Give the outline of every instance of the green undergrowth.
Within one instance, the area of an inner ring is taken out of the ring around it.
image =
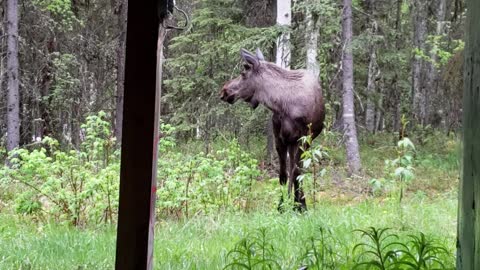
[[[335,241],[334,251],[340,254],[342,259],[337,262],[338,269],[351,269],[355,257],[352,253],[354,246],[363,241],[355,229],[365,229],[372,226],[379,228],[390,228],[402,238],[406,238],[406,235],[422,232],[429,237],[437,240],[448,249],[450,255],[447,260],[446,264],[453,265],[453,260],[456,226],[456,200],[454,195],[443,195],[431,200],[421,196],[410,197],[403,207],[404,222],[400,221],[396,203],[391,201],[368,200],[348,206],[332,203],[320,203],[315,209],[304,214],[297,214],[293,213],[281,214],[274,212],[230,215],[213,217],[206,217],[185,222],[171,223],[161,223],[156,237],[160,244],[156,246],[155,255],[158,269],[221,269],[228,261],[227,254],[240,241],[256,230],[265,228],[270,243],[275,250],[276,260],[282,269],[298,269],[302,264],[302,259],[308,245],[310,238],[319,236],[321,228],[328,230]]]
[[[15,215],[0,213],[0,269],[36,269],[42,270],[51,269],[112,269],[114,260],[115,248],[115,229],[104,227],[94,230],[80,230],[72,227],[55,224],[46,224],[40,225],[22,217]]]
[[[155,269],[223,269],[232,259],[227,255],[241,242],[264,229],[268,243],[274,249],[275,260],[282,269],[296,269],[306,264],[305,255],[312,240],[320,237],[322,229],[328,233],[334,251],[337,257],[335,269],[351,269],[359,255],[352,252],[356,244],[368,242],[356,229],[387,228],[405,242],[409,239],[407,235],[417,235],[421,232],[448,251],[442,258],[444,264],[451,266],[454,261],[457,204],[456,195],[452,193],[447,193],[431,198],[418,194],[408,197],[402,206],[404,219],[400,221],[398,207],[394,199],[369,199],[348,204],[332,202],[319,202],[315,208],[303,214],[291,212],[280,214],[275,211],[246,213],[224,213],[216,215],[200,216],[178,221],[166,220],[158,220],[155,238]],[[80,229],[52,224],[40,225],[24,219],[0,213],[0,269],[112,269],[114,264],[115,244],[115,229],[107,226],[95,229]]]
[[[423,137],[414,136],[399,142],[396,135],[385,133],[362,135],[360,141],[363,172],[355,177],[348,176],[341,135],[327,131],[311,143],[311,153],[304,157],[302,178],[309,210],[302,214],[288,211],[281,214],[277,211],[278,201],[286,189],[280,187],[275,167],[265,163],[265,140],[252,138],[245,141],[223,137],[207,144],[201,141],[184,142],[174,136],[175,127],[162,125],[164,136],[161,141],[158,166],[157,221],[155,244],[155,269],[299,269],[304,266],[314,269],[371,269],[415,269],[416,258],[415,247],[423,245],[435,255],[419,269],[450,269],[454,263],[460,147],[457,138],[439,133]],[[52,148],[19,151],[17,167],[11,169],[3,168],[3,176],[0,180],[0,269],[112,269],[114,264],[118,189],[118,152],[106,151],[114,139],[110,136],[92,133],[90,144],[84,144],[83,150],[66,152],[62,149]],[[379,266],[368,249],[375,234],[382,235],[386,247]],[[90,118],[90,125],[105,125],[101,118]]]

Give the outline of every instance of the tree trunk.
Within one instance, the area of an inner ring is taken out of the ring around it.
[[[167,32],[167,29],[164,28],[162,24],[160,24],[159,27],[158,31],[157,50],[156,81],[156,89],[158,97],[158,101],[157,102],[159,103],[156,107],[158,111],[155,112],[159,120],[160,119],[161,109],[162,84],[163,72],[163,63],[164,59],[163,50],[164,43]]]
[[[41,78],[39,88],[40,95],[41,97],[38,103],[40,120],[38,126],[40,127],[36,136],[41,140],[46,136],[52,136],[53,131],[52,128],[50,106],[51,99],[50,95],[50,91],[53,78],[52,76],[53,72],[52,54],[56,49],[56,42],[54,36],[50,36],[48,40],[45,45],[45,51],[48,56],[46,62],[41,71]]]
[[[123,107],[124,93],[125,62],[125,47],[127,31],[126,26],[127,26],[127,22],[128,0],[118,0],[117,5],[115,12],[117,13],[118,19],[118,26],[120,33],[118,40],[117,55],[117,82],[116,105],[115,124],[115,128],[114,133],[118,143],[120,143],[122,138]]]
[[[467,11],[465,55],[463,113],[463,175],[460,183],[458,223],[457,256],[457,269],[462,270],[471,270],[480,269],[480,206],[480,133],[480,95],[480,32],[477,30],[480,29],[480,1],[475,0],[471,0],[466,2],[468,7]]]
[[[413,58],[412,77],[412,94],[413,112],[414,120],[419,124],[424,125],[425,123],[427,113],[426,110],[426,98],[424,77],[425,65],[425,61],[417,54]],[[414,47],[422,52],[425,52],[425,43],[427,31],[426,13],[427,1],[413,1],[413,10],[412,10],[414,26]]]
[[[19,76],[18,47],[18,0],[7,0],[7,34],[8,38],[7,45],[7,86],[8,90],[7,107],[7,152],[19,146],[20,138],[20,115],[19,104],[20,100],[19,91],[19,81],[18,74]]]
[[[314,75],[318,78],[320,73],[320,66],[317,60],[317,48],[319,32],[318,25],[318,14],[316,14],[307,8],[306,13],[306,29],[305,33],[306,45],[306,69],[312,71]]]
[[[375,122],[374,131],[382,131],[384,128],[384,123],[383,110],[384,104],[383,106],[384,98],[384,94],[382,89],[384,89],[383,85],[380,80],[380,84],[378,88],[379,89],[379,93],[378,93],[380,97],[377,104],[378,104],[375,117]],[[396,106],[399,107],[401,106]]]
[[[426,110],[429,114],[426,116],[430,123],[431,117],[434,112],[434,109],[436,109],[438,103],[437,101],[443,97],[437,92],[438,88],[438,69],[437,71],[438,58],[436,50],[437,44],[432,44],[430,56],[431,60],[428,64],[427,85],[426,92],[427,100],[427,110]],[[444,34],[445,23],[446,17],[446,0],[438,0],[434,2],[435,7],[436,19],[437,20],[436,24],[435,35],[440,36]]]
[[[276,64],[284,68],[289,69],[291,56],[290,49],[290,35],[287,33],[282,33],[280,37],[278,38],[277,43],[276,60]],[[277,25],[289,27],[291,24],[291,0],[277,0],[277,11],[276,18]]]
[[[401,122],[400,124],[401,116],[401,90],[398,86],[399,76],[399,71],[394,71],[394,76],[392,80],[392,88],[391,96],[393,101],[392,101],[395,106],[393,106],[393,131],[400,131]],[[395,43],[395,47],[397,51],[401,50],[403,42],[402,37],[401,21],[402,17],[402,10],[403,0],[397,0],[396,16],[395,27],[396,34]]]
[[[373,40],[370,45],[369,58],[368,74],[366,94],[367,96],[367,100],[365,114],[365,121],[366,129],[370,132],[375,132],[375,104],[373,100],[376,90],[376,82],[378,74],[378,67],[376,57],[376,47],[375,40]],[[375,21],[371,21],[371,35],[375,37],[377,30],[377,25]]]
[[[355,174],[361,170],[361,165],[355,120],[353,75],[353,57],[351,49],[352,31],[352,0],[343,0],[342,30],[344,47],[345,49],[342,60],[343,72],[343,120],[345,136],[345,142],[347,157],[350,173]]]

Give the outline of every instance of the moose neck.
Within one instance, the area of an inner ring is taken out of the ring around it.
[[[255,96],[258,101],[275,113],[283,114],[288,113],[289,107],[295,104],[299,97],[294,91],[298,90],[298,84],[303,78],[303,73],[299,71],[292,71],[283,69],[271,63],[265,63],[265,67],[258,79],[257,83],[258,87]]]

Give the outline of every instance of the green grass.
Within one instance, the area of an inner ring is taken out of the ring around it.
[[[115,231],[112,229],[86,230],[80,230],[54,224],[39,225],[27,220],[10,215],[0,214],[0,269],[98,269],[111,269],[113,264],[115,249]]]
[[[346,205],[328,202],[318,204],[315,209],[304,214],[267,212],[256,212],[248,214],[223,214],[216,216],[200,216],[187,221],[158,221],[155,239],[155,269],[221,269],[226,263],[226,254],[240,239],[256,229],[265,228],[277,253],[279,262],[284,269],[294,269],[302,264],[300,260],[305,250],[309,237],[318,236],[320,227],[331,230],[337,244],[337,251],[344,254],[349,254],[355,244],[361,242],[360,235],[352,230],[366,228],[370,226],[391,228],[401,235],[420,231],[431,237],[440,240],[448,249],[452,255],[452,264],[455,244],[457,200],[455,194],[447,193],[430,199],[421,194],[413,195],[405,201],[403,208],[404,222],[400,221],[398,206],[394,200],[386,199],[372,199]],[[52,224],[42,226],[4,214],[0,216],[0,269],[112,269],[114,262],[116,232],[111,227],[94,230],[88,229],[81,230]],[[345,261],[348,270],[348,257]]]
[[[301,259],[306,250],[310,238],[319,236],[320,228],[330,230],[335,243],[334,248],[339,255],[338,269],[352,269],[352,248],[363,240],[355,229],[365,229],[371,226],[379,228],[390,228],[405,239],[408,234],[422,232],[428,236],[441,242],[449,251],[448,264],[453,265],[454,261],[456,230],[459,151],[456,139],[437,136],[423,141],[423,145],[417,145],[414,168],[415,178],[409,185],[400,209],[397,196],[385,193],[373,198],[368,191],[368,180],[385,176],[384,159],[395,159],[395,138],[387,133],[362,138],[361,151],[364,173],[359,179],[349,179],[346,173],[345,154],[338,137],[332,136],[317,141],[329,148],[331,159],[321,165],[327,168],[327,174],[319,181],[321,189],[317,193],[317,204],[313,208],[311,194],[307,191],[309,210],[306,214],[289,213],[279,214],[276,209],[280,193],[276,174],[266,175],[264,181],[255,182],[252,193],[252,206],[247,213],[231,210],[193,216],[189,219],[160,219],[157,223],[155,239],[155,269],[222,269],[227,263],[227,255],[241,239],[261,228],[265,228],[279,263],[283,269],[298,269],[302,264]],[[21,269],[113,269],[115,253],[115,226],[79,229],[60,224],[36,222],[30,217],[13,214],[12,198],[3,196],[0,191],[0,270]],[[255,156],[261,158],[263,148],[250,146],[256,150]],[[196,142],[194,154],[202,150],[203,146]],[[188,147],[183,146],[175,151],[187,152]],[[222,148],[222,142],[211,147]],[[257,141],[251,145],[264,145]],[[14,196],[14,191],[4,193]]]
[[[320,227],[330,229],[334,237],[340,245],[338,252],[347,252],[352,250],[355,244],[360,241],[358,232],[354,234],[353,230],[371,226],[392,228],[402,233],[422,232],[429,236],[441,240],[453,255],[455,241],[457,204],[455,196],[446,195],[433,199],[427,199],[421,195],[409,199],[404,206],[404,222],[399,221],[398,205],[392,201],[369,200],[348,206],[329,203],[317,205],[316,209],[303,215],[293,214],[262,213],[258,212],[246,215],[231,215],[216,217],[207,217],[194,220],[184,223],[167,223],[160,226],[157,235],[155,255],[158,269],[221,269],[224,264],[227,251],[233,248],[234,244],[253,230],[264,227],[271,238],[271,242],[275,248],[283,269],[296,269],[301,264],[298,260],[304,252],[309,237],[318,235]]]

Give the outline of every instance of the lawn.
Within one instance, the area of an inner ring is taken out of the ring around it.
[[[313,193],[307,191],[309,210],[303,214],[290,211],[279,213],[276,208],[281,191],[275,174],[265,173],[251,186],[247,186],[252,193],[246,197],[249,205],[228,206],[233,200],[220,201],[228,207],[214,205],[204,209],[198,201],[190,201],[198,204],[188,217],[183,213],[184,207],[158,209],[154,248],[155,269],[223,269],[232,263],[249,262],[238,254],[243,251],[253,261],[258,260],[259,256],[266,256],[276,265],[271,269],[297,269],[304,265],[312,264],[313,247],[324,251],[324,261],[321,268],[310,267],[309,269],[352,269],[353,265],[373,259],[362,255],[363,248],[354,249],[357,244],[371,242],[357,230],[367,230],[371,227],[378,228],[389,228],[387,233],[394,235],[382,244],[398,241],[410,245],[411,235],[419,236],[423,232],[432,245],[444,247],[446,252],[436,254],[447,268],[453,268],[455,257],[459,148],[455,138],[432,136],[416,146],[413,168],[414,178],[405,185],[405,193],[400,203],[397,183],[386,180],[380,191],[374,192],[371,185],[372,179],[392,178],[384,162],[398,157],[398,150],[390,135],[376,135],[362,141],[361,148],[365,172],[359,177],[349,178],[345,172],[344,154],[336,139],[322,141],[330,153],[329,159],[321,163],[327,172],[318,181],[315,206],[313,202]],[[75,227],[65,222],[60,223],[51,221],[39,212],[33,215],[15,213],[15,193],[11,189],[3,196],[11,200],[0,201],[0,269],[112,269],[114,265],[116,225],[91,225]],[[207,162],[224,162],[218,159],[206,159]],[[263,245],[257,245],[259,237],[263,239]],[[183,146],[174,150],[184,152]],[[229,174],[220,170],[218,175]],[[245,269],[262,269],[258,266]],[[397,250],[403,246],[391,246]],[[174,212],[163,211],[175,208]],[[403,254],[395,251],[398,257]],[[256,142],[254,149],[259,149]]]
[[[354,229],[365,229],[369,227],[388,228],[400,235],[422,232],[431,238],[437,240],[449,250],[451,257],[449,263],[453,264],[455,247],[457,202],[456,194],[452,192],[438,195],[431,199],[420,193],[413,195],[403,202],[403,220],[401,220],[398,203],[391,199],[369,199],[349,204],[330,202],[321,202],[313,209],[304,214],[267,212],[255,212],[247,214],[233,213],[196,217],[186,221],[174,221],[160,220],[157,224],[155,239],[155,269],[222,269],[227,263],[226,255],[242,238],[261,228],[265,228],[268,239],[275,249],[279,264],[285,269],[294,269],[303,264],[301,260],[309,243],[309,237],[320,237],[320,227],[327,231],[341,260],[338,265],[350,269],[353,246],[362,241],[361,234]],[[116,236],[114,227],[107,226],[95,229],[77,229],[54,224],[39,225],[23,218],[2,214],[0,218],[0,269],[113,269]]]

